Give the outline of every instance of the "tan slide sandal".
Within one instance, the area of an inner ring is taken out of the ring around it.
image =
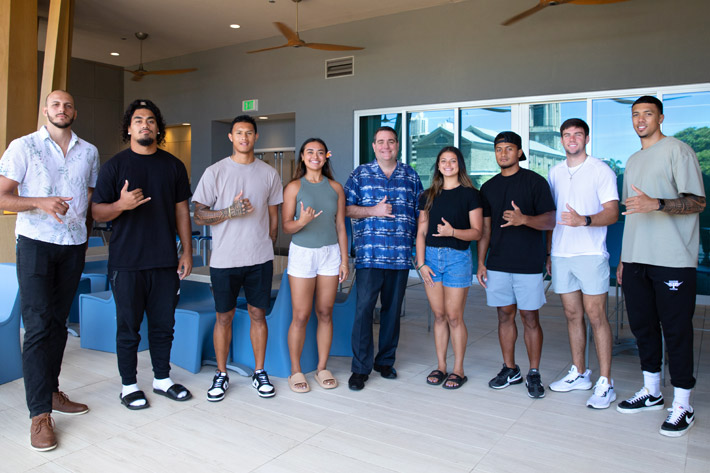
[[[305,393],[310,391],[310,387],[303,373],[299,372],[288,377],[288,383],[291,390],[297,393]]]
[[[332,389],[337,387],[338,383],[334,376],[329,370],[325,369],[317,373],[314,377],[316,381],[322,388],[327,389]]]

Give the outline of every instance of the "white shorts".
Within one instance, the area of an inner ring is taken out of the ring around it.
[[[551,260],[552,282],[555,293],[562,294],[574,292],[580,290],[585,295],[598,295],[607,293],[609,288],[610,271],[608,259],[601,255],[579,255],[581,256],[563,257],[552,256]]]
[[[299,246],[291,242],[289,249],[287,274],[291,276],[301,278],[313,278],[318,275],[325,276],[338,276],[340,268],[341,260],[340,249],[338,244],[329,245],[318,248],[308,248]]]

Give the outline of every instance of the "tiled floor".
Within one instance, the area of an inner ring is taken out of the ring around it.
[[[115,355],[80,349],[78,339],[70,337],[63,365],[61,388],[76,400],[90,404],[91,412],[78,417],[55,416],[60,446],[46,454],[32,451],[29,445],[29,425],[22,380],[0,385],[0,472],[162,472],[166,471],[297,472],[556,472],[585,471],[710,472],[710,325],[705,306],[697,307],[695,341],[697,384],[692,400],[697,413],[696,424],[686,436],[674,440],[660,436],[657,431],[667,412],[658,411],[631,416],[618,413],[614,408],[597,412],[583,406],[590,392],[548,393],[544,400],[529,400],[523,384],[494,392],[486,383],[500,369],[501,357],[497,338],[495,309],[486,308],[481,288],[471,288],[466,314],[469,338],[465,367],[469,382],[457,392],[426,385],[425,376],[435,365],[433,338],[427,330],[427,305],[422,286],[409,288],[397,362],[398,380],[385,380],[375,373],[360,393],[348,390],[349,358],[332,358],[329,366],[342,385],[327,392],[311,382],[312,392],[298,395],[289,390],[285,379],[274,378],[278,395],[271,399],[259,399],[246,379],[233,374],[231,388],[224,402],[208,403],[204,397],[214,369],[206,366],[197,376],[175,367],[172,378],[190,388],[195,398],[180,404],[151,394],[151,409],[130,412],[120,404]],[[558,296],[548,293],[548,303],[541,312],[545,338],[541,370],[545,385],[567,372],[569,357],[566,328]],[[632,395],[642,384],[637,356],[624,352],[613,359],[613,375],[620,400]],[[139,354],[139,383],[148,393],[152,379],[148,351]],[[528,369],[521,327],[516,360],[524,371]],[[672,398],[672,387],[664,387],[665,397]],[[596,371],[594,355],[589,366]]]

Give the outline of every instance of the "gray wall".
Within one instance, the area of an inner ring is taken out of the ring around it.
[[[349,54],[288,48],[253,55],[245,54],[247,50],[282,44],[282,37],[203,52],[148,64],[148,68],[198,67],[199,71],[178,76],[146,77],[141,83],[125,82],[125,101],[144,96],[157,102],[170,123],[192,122],[193,176],[198,177],[213,160],[213,121],[240,113],[241,100],[259,98],[259,114],[296,112],[295,144],[314,134],[325,139],[332,150],[337,179],[344,181],[352,169],[353,113],[356,109],[627,88],[697,83],[710,81],[710,36],[705,28],[710,8],[708,0],[636,0],[604,6],[565,5],[548,9],[513,26],[503,28],[499,22],[530,6],[526,0],[474,0],[303,32],[306,41],[361,45],[367,49],[355,52],[355,77],[324,80],[324,60]],[[263,146],[268,139],[263,131],[258,146]]]

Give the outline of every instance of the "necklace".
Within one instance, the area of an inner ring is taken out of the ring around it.
[[[571,171],[569,166],[567,164],[566,168],[569,175],[570,182],[576,173],[577,174],[580,171],[585,164],[587,160],[585,157],[585,160],[580,165],[576,166],[576,168],[574,172]]]

